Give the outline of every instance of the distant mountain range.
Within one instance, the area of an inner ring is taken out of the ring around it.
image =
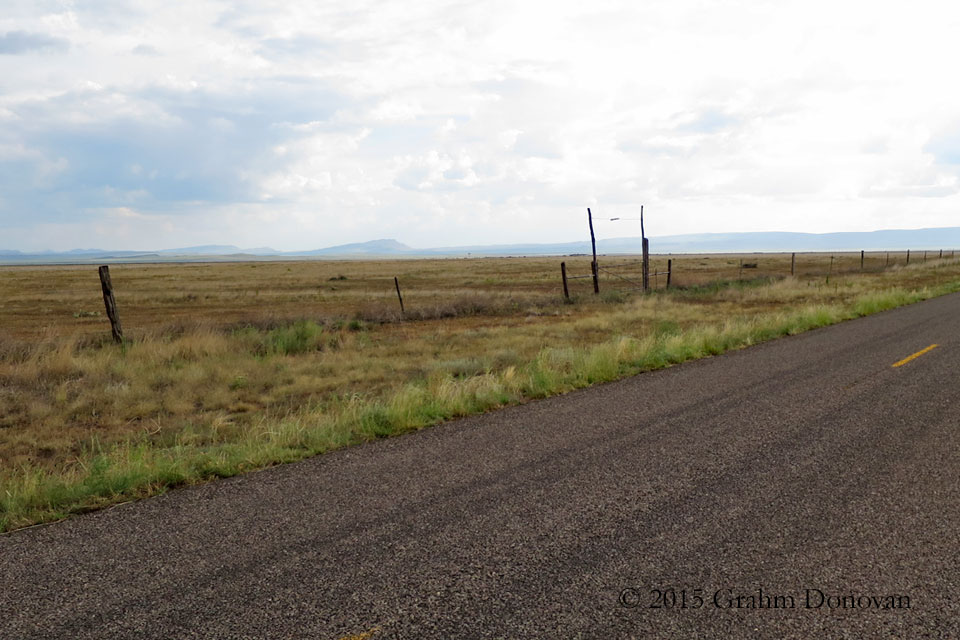
[[[340,245],[326,248],[288,254],[291,255],[374,255],[415,254],[419,251],[392,239],[382,239],[365,242]]]
[[[219,261],[241,259],[267,259],[307,257],[371,257],[378,258],[462,256],[525,256],[587,254],[592,250],[589,241],[543,244],[473,245],[419,249],[410,247],[393,239],[382,239],[305,251],[282,252],[266,247],[244,249],[230,245],[209,245],[151,251],[80,249],[62,252],[51,251],[28,253],[12,250],[0,250],[0,263],[67,263],[112,260],[120,262],[176,261]],[[879,250],[931,250],[960,248],[960,227],[903,230],[889,230],[816,234],[780,232],[717,233],[650,237],[651,251],[656,254],[709,253],[728,253]],[[639,236],[597,240],[597,252],[607,254],[641,253],[641,241]]]

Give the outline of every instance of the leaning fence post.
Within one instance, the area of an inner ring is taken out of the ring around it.
[[[910,250],[908,249],[906,253],[906,265],[909,265],[910,259]]]
[[[114,340],[119,344],[123,344],[123,334],[117,310],[108,265],[99,266],[99,276],[101,284],[104,302],[108,318],[111,324],[111,332]]]
[[[595,294],[599,294],[599,286],[595,236],[592,221],[592,213],[590,208],[587,208],[588,214],[588,221],[591,238],[592,254],[593,258],[592,263],[592,269],[594,292]]]
[[[667,271],[666,288],[671,288],[672,272],[672,259],[668,259]]]
[[[397,293],[401,310],[402,317],[405,313],[403,301],[399,285],[398,279],[395,275],[394,280]]]
[[[642,288],[645,294],[649,288],[649,245],[648,240],[645,234],[644,219],[644,205],[641,205],[640,213],[641,233],[642,263]]]
[[[566,270],[565,262],[561,262],[561,271],[563,288],[564,298],[568,301],[570,298],[568,288],[568,284]]]

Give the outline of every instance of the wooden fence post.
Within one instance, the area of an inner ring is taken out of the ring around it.
[[[641,205],[640,217],[641,227],[642,255],[642,283],[643,291],[646,292],[649,288],[649,244],[645,235],[644,218],[644,205]]]
[[[561,268],[562,280],[564,297],[567,301],[570,299],[568,288],[568,284],[566,270],[565,262],[561,262]]]
[[[599,293],[598,268],[597,262],[595,238],[593,226],[591,209],[587,207],[588,215],[588,221],[591,238],[592,252],[593,259],[592,262],[592,270],[594,290],[595,295]]]
[[[865,254],[864,250],[861,250],[860,263],[860,271],[863,271],[864,267],[864,258]]]
[[[908,249],[906,253],[906,265],[909,265],[910,259],[910,250]]]
[[[123,344],[123,334],[118,314],[108,266],[104,265],[99,267],[99,275],[106,312],[111,325],[111,332],[114,340],[119,344]]]
[[[938,259],[942,259],[943,255],[943,251],[944,250],[940,249]]]
[[[927,251],[924,251],[923,256],[923,262],[925,263],[927,259]]]
[[[671,286],[672,274],[672,259],[668,259],[666,287],[668,290]]]
[[[394,280],[397,293],[401,310],[401,316],[405,315],[405,313],[403,301],[400,288],[399,286],[398,277],[395,276]]]
[[[642,240],[642,280],[643,290],[646,291],[649,289],[649,244],[648,239],[644,237]]]
[[[791,256],[791,276],[795,276],[795,259],[796,255],[794,251]]]

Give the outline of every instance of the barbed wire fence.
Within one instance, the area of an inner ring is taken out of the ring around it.
[[[766,278],[799,277],[827,277],[860,273],[878,273],[890,269],[934,260],[955,259],[955,250],[895,251],[863,251],[858,252],[792,252],[788,264],[784,254],[746,254],[748,258],[727,254],[700,255],[703,260],[725,258],[729,261],[724,270],[732,272],[730,277],[722,277],[717,272],[715,280],[731,280],[742,281]],[[678,285],[674,265],[675,256],[666,259],[666,270],[662,269],[662,258],[650,260],[646,284],[643,277],[644,259],[638,259],[603,264],[594,254],[590,274],[569,274],[565,260],[561,264],[564,298],[570,300],[570,281],[582,279],[594,279],[594,294],[609,290],[645,292],[702,283],[704,272],[690,271],[688,277]],[[688,258],[695,259],[698,255],[694,254]],[[601,281],[600,274],[607,276]],[[655,264],[660,261],[660,270]]]

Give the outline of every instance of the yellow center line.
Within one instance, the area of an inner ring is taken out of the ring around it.
[[[380,631],[380,627],[376,627],[366,632],[349,636],[339,639],[342,640],[370,640],[374,634]]]
[[[933,344],[899,361],[893,364],[892,367],[899,367],[925,354],[930,351],[939,346],[938,344]]]

